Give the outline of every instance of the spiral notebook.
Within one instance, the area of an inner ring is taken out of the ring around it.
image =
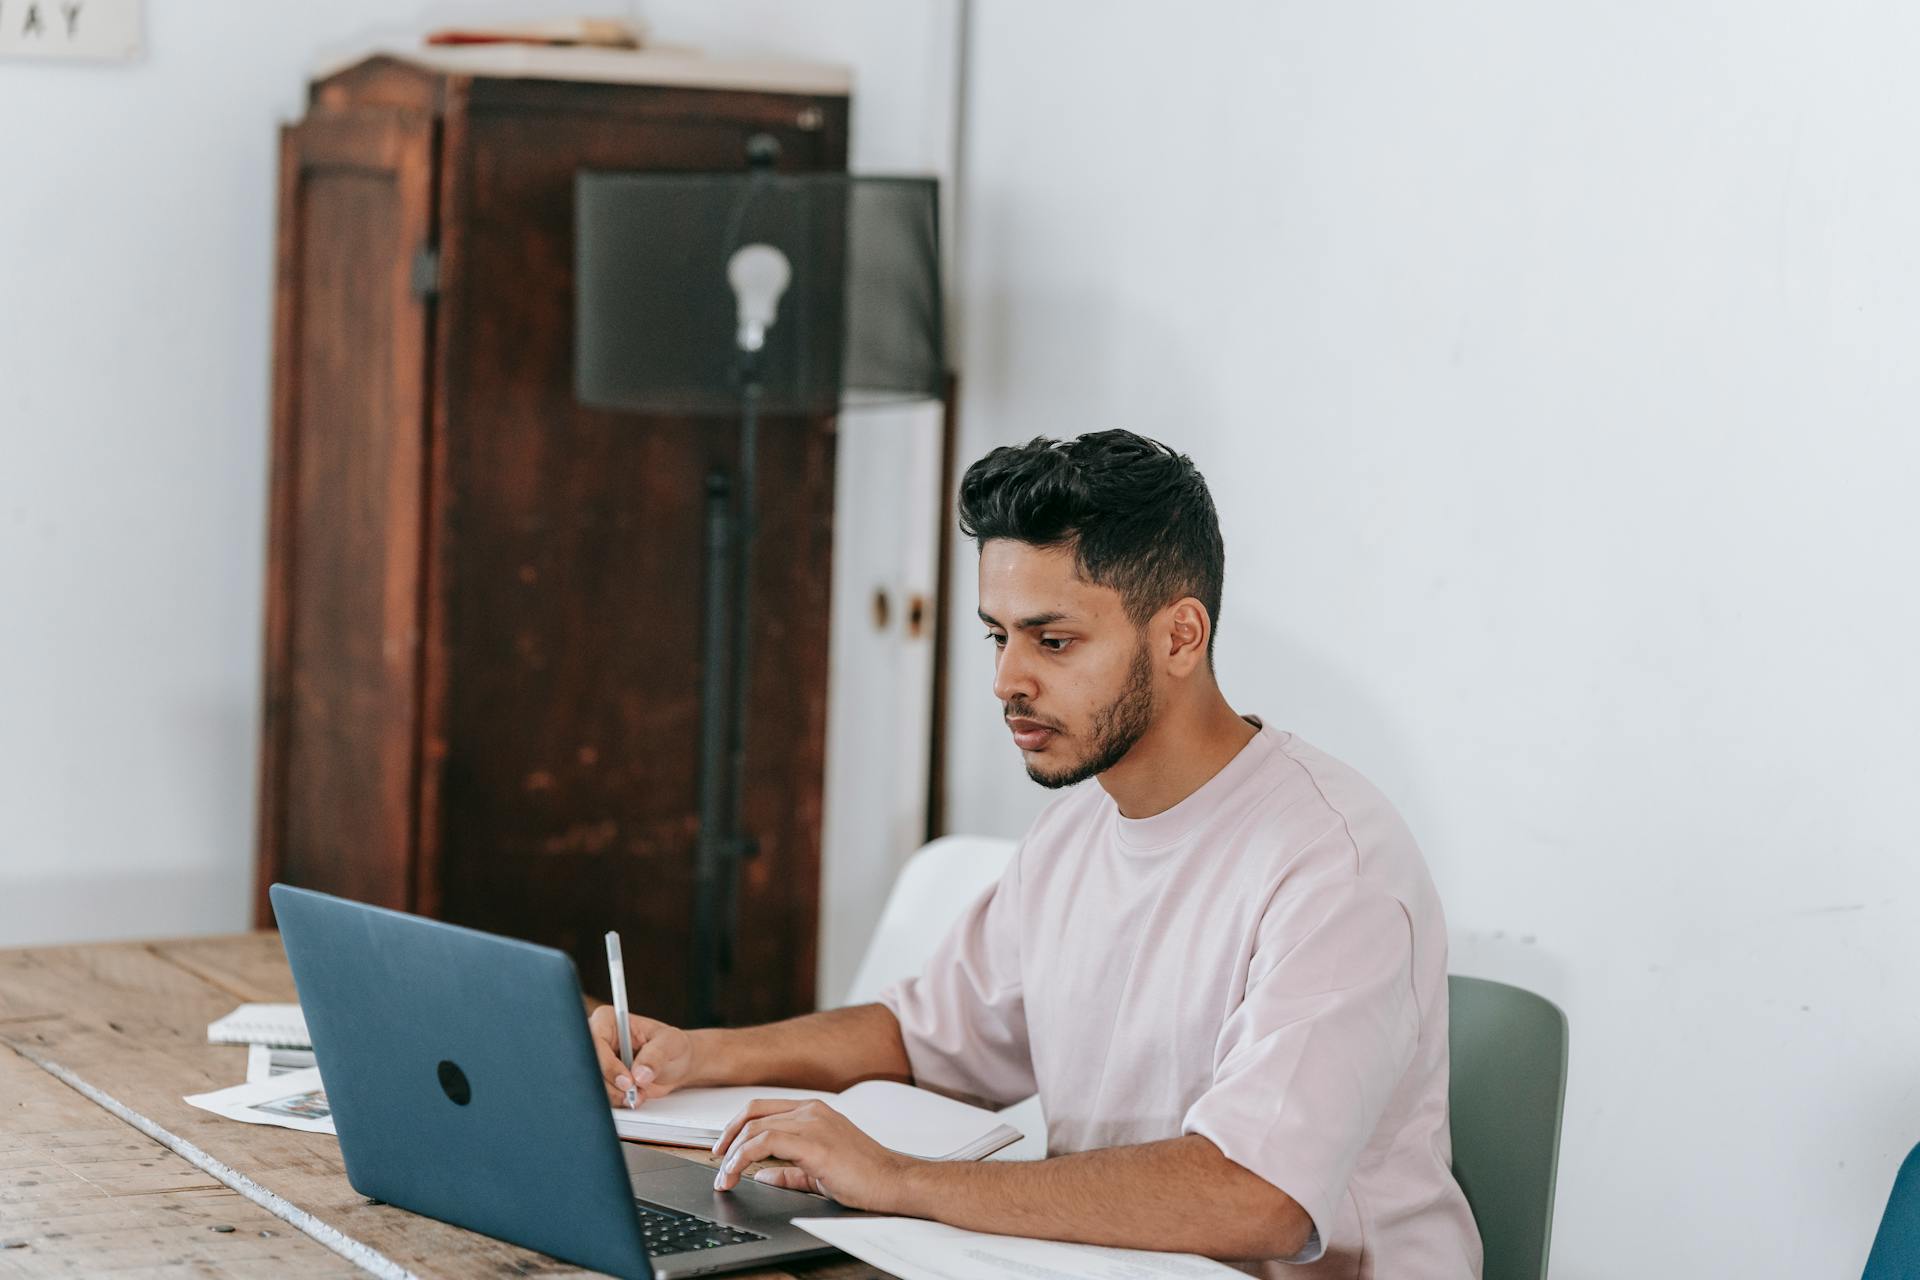
[[[311,1041],[302,1011],[298,1004],[244,1004],[208,1026],[208,1042],[216,1044],[257,1044],[286,1049],[311,1049]]]

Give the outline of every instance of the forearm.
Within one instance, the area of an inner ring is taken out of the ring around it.
[[[883,1004],[869,1004],[815,1013],[757,1027],[734,1029],[711,1028],[691,1031],[695,1060],[690,1085],[772,1084],[837,1092],[867,1078],[911,1081],[911,1069],[897,1019]]]
[[[914,1162],[888,1211],[933,1219],[966,1229],[1104,1245],[1197,1253],[1223,1260],[1260,1260],[1289,1257],[1303,1248],[1312,1228],[1308,1215],[1286,1194],[1223,1155],[1208,1139],[1192,1135],[1149,1144],[1103,1149],[1038,1161]]]

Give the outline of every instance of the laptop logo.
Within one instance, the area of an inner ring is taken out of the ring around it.
[[[447,1097],[457,1105],[466,1106],[471,1100],[471,1091],[469,1083],[463,1071],[453,1061],[443,1060],[438,1063],[437,1072],[440,1085]]]

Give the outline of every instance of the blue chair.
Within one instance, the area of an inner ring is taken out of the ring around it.
[[[1920,1277],[1920,1146],[1916,1146],[1906,1157],[1899,1169],[1866,1265],[1863,1280],[1913,1280]]]

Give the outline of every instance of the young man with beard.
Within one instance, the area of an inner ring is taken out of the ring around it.
[[[968,470],[960,491],[961,528],[979,543],[979,615],[996,650],[994,692],[1032,780],[1063,791],[1031,826],[1000,882],[967,909],[921,975],[889,987],[878,1003],[819,1013],[760,1028],[681,1030],[636,1016],[634,1086],[650,1099],[687,1085],[778,1083],[837,1091],[865,1078],[891,1078],[997,1106],[1038,1093],[1048,1120],[1048,1158],[1035,1162],[930,1163],[890,1153],[823,1103],[754,1102],[715,1147],[730,1152],[715,1185],[729,1189],[749,1162],[772,1157],[793,1162],[757,1176],[864,1208],[992,1232],[1203,1254],[1298,1276],[1477,1277],[1481,1242],[1449,1164],[1446,936],[1440,904],[1416,844],[1387,801],[1356,772],[1293,736],[1233,711],[1216,684],[1211,661],[1225,565],[1217,519],[1205,482],[1187,458],[1129,431],[996,449]],[[626,1094],[611,1010],[597,1010],[593,1026],[612,1097]]]

